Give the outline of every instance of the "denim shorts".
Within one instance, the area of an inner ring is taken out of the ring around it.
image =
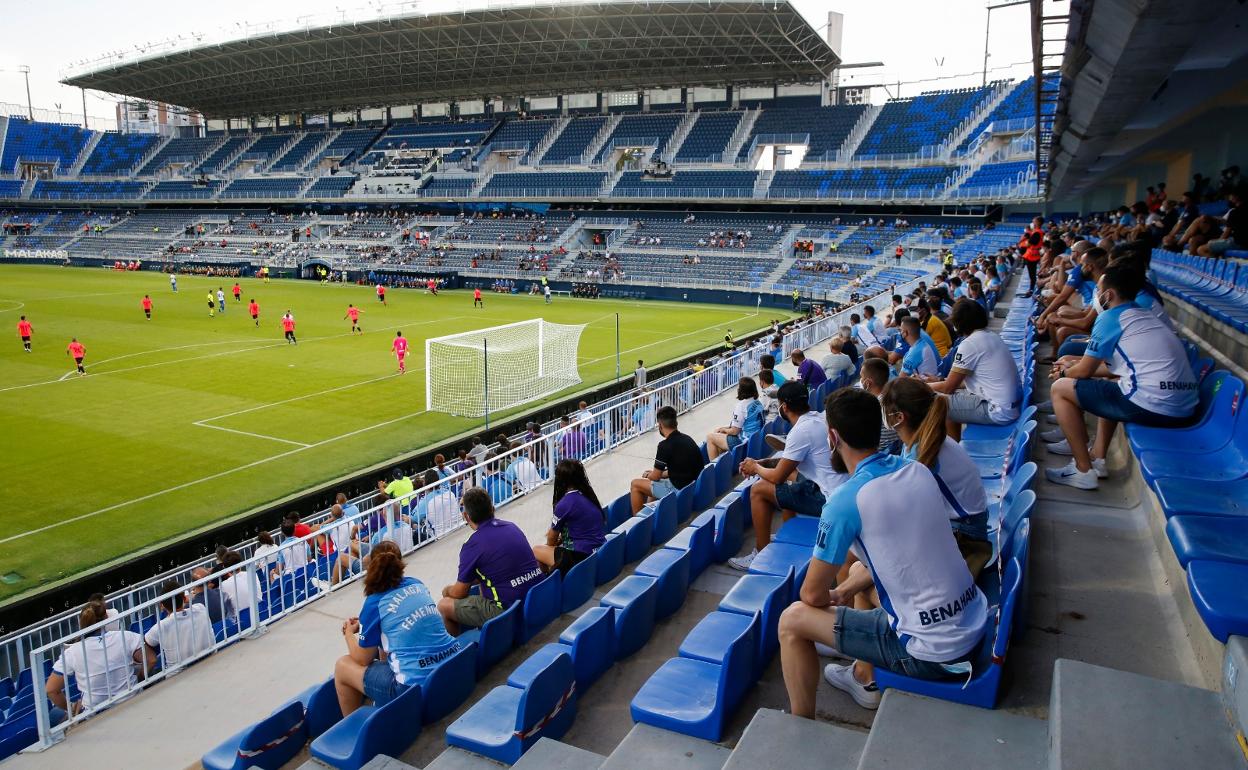
[[[964,676],[948,672],[940,663],[925,661],[912,657],[891,627],[889,616],[883,609],[859,610],[846,607],[836,607],[835,634],[836,649],[845,655],[909,677],[928,680],[945,679]]]
[[[651,498],[659,499],[677,490],[668,478],[664,478],[651,481]]]
[[[820,516],[825,502],[824,494],[818,485],[814,482],[799,476],[796,481],[783,484],[776,486],[775,493],[777,502],[781,509],[794,511],[799,514],[810,516]]]
[[[384,705],[394,698],[402,688],[397,681],[394,673],[386,662],[379,660],[374,660],[366,669],[364,676],[364,693],[378,706]]]
[[[991,416],[991,402],[961,389],[947,397],[948,407],[948,417],[952,422],[964,424],[976,424],[995,425],[1012,423],[1013,419],[999,422]]]
[[[726,436],[727,446],[730,450],[743,443],[743,438],[741,434],[730,434]]]
[[[1063,342],[1057,351],[1057,356],[1060,357],[1071,355],[1080,357],[1084,355],[1089,344],[1090,338],[1086,335],[1073,335]]]
[[[1190,424],[1192,420],[1191,416],[1176,417],[1155,413],[1138,406],[1129,400],[1122,392],[1117,382],[1103,379],[1081,379],[1075,381],[1075,394],[1080,407],[1093,415],[1118,422],[1162,428],[1182,427]]]

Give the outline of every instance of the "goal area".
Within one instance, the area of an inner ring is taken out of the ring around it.
[[[428,410],[466,417],[480,417],[539,399],[581,382],[577,362],[580,336],[586,325],[563,325],[535,319],[426,340],[426,402]]]

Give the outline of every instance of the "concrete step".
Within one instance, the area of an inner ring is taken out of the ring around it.
[[[867,739],[867,734],[828,723],[796,717],[774,709],[759,709],[749,723],[722,770],[755,770],[766,767],[787,768],[819,767],[823,770],[851,770],[857,766]]]
[[[424,770],[498,770],[507,766],[471,752],[454,747],[448,747],[427,766]]]
[[[514,770],[581,770],[600,767],[606,758],[601,755],[550,738],[542,738],[513,765]]]
[[[363,766],[360,770],[418,770],[420,769],[396,759],[383,755],[379,755]]]
[[[1248,733],[1248,638],[1241,636],[1231,636],[1226,647],[1223,669],[1223,686],[1224,699],[1236,722],[1239,733]]]
[[[986,710],[890,690],[885,693],[857,767],[863,770],[938,768],[958,768],[962,770],[1041,770],[1046,767],[1046,731],[1044,721],[998,711]],[[1100,767],[1092,764],[1080,766],[1087,768]]]
[[[1216,692],[1062,658],[1055,662],[1049,721],[1050,770],[1093,768],[1100,770],[1164,770],[1181,767],[1242,768],[1248,764],[1238,746],[1222,700]]]
[[[657,770],[661,768],[678,767],[682,770],[720,770],[731,754],[730,750],[717,744],[642,724],[637,723],[601,766],[602,770]]]

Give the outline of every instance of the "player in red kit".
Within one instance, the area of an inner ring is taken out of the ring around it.
[[[433,295],[436,296],[438,292],[437,287],[437,283],[436,279],[431,278],[426,281],[426,287],[428,292]]]
[[[295,333],[295,321],[289,310],[288,310],[281,320],[281,325],[284,332],[285,339],[291,344],[297,344]]]
[[[33,327],[23,314],[17,324],[17,329],[23,344],[24,351],[28,353],[32,352],[31,343],[31,338],[33,334]]]
[[[258,318],[259,314],[259,307],[257,302],[253,299],[250,299],[248,307],[248,311],[251,316],[256,327],[260,326]]]
[[[146,319],[150,321],[152,316],[152,301],[149,295],[145,295],[141,301],[141,306],[144,312]]]
[[[236,281],[232,288],[232,292],[236,302],[241,302],[241,285]]]
[[[395,339],[392,344],[392,349],[398,360],[399,373],[403,375],[406,371],[405,364],[405,359],[408,349],[408,340],[404,338],[401,331],[397,331]]]
[[[358,332],[362,334],[362,328],[359,327],[358,321],[361,311],[352,304],[349,304],[347,312],[344,318],[350,319],[351,323],[351,332],[354,333]]]
[[[484,307],[483,303],[482,294],[480,288],[475,288],[473,296],[474,300],[474,308],[478,307],[482,308]]]
[[[387,305],[386,298],[386,290],[385,286],[379,283],[376,288],[377,295],[378,299],[383,305]]]
[[[85,356],[85,347],[73,337],[67,348],[67,355],[71,356],[74,360],[76,365],[78,374],[81,376],[86,376],[85,368],[83,363]]]

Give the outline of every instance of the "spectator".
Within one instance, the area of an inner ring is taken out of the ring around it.
[[[384,491],[393,502],[392,508],[393,514],[396,518],[404,506],[409,505],[411,495],[415,488],[414,483],[400,468],[396,467],[392,471],[390,483],[386,485]]]
[[[513,603],[521,600],[540,579],[542,572],[523,533],[515,523],[496,518],[489,493],[478,486],[464,492],[462,499],[462,516],[472,532],[460,550],[457,581],[445,587],[436,606],[449,633],[457,637],[462,628],[478,628],[490,619],[500,614]],[[475,583],[480,587],[480,594],[470,595],[470,586]]]
[[[246,567],[239,567],[243,560],[240,554],[232,550],[226,552],[222,559],[222,564],[228,574],[221,584],[221,593],[229,598],[234,614],[234,619],[238,621],[242,611],[248,611],[260,601],[261,594],[261,585],[254,571]],[[251,618],[252,622],[256,620],[255,616]]]
[[[348,653],[337,660],[334,672],[335,687],[341,712],[345,716],[357,710],[366,696],[378,706],[386,704],[407,687],[423,684],[437,664],[461,649],[461,643],[450,635],[435,613],[435,605],[428,589],[420,579],[405,576],[402,555],[393,543],[383,543],[373,550],[363,584],[365,599],[358,618],[345,620],[341,628]]]
[[[359,525],[347,519],[342,506],[336,503],[330,508],[330,518],[318,525],[317,529],[327,541],[327,549],[332,551],[331,560],[330,585],[337,584],[350,573],[353,561],[360,556],[359,535]]]
[[[520,492],[527,492],[539,486],[543,480],[538,468],[526,454],[519,452],[512,455],[504,473],[505,478]],[[509,444],[510,449],[515,450],[519,446],[515,444]]]
[[[776,397],[778,388],[775,384],[773,371],[769,369],[761,369],[758,375],[760,401],[764,408],[763,418],[765,426],[779,416],[779,409]]]
[[[1248,249],[1248,215],[1243,206],[1243,189],[1237,188],[1230,191],[1227,199],[1230,206],[1224,217],[1224,225],[1219,238],[1200,246],[1197,252],[1200,256],[1222,258],[1230,249],[1243,250]]]
[[[852,376],[855,370],[854,361],[844,351],[845,340],[838,335],[833,337],[829,343],[829,354],[822,359],[820,364],[824,371],[826,379],[834,381],[843,375]]]
[[[950,373],[945,379],[931,383],[932,390],[949,396],[948,434],[960,441],[962,425],[966,423],[1000,425],[1012,423],[1018,417],[1021,398],[1021,386],[1017,366],[1004,341],[997,335],[987,330],[988,320],[986,311],[975,302],[964,299],[956,302],[951,319],[962,339],[957,349]]]
[[[737,402],[729,425],[717,428],[706,435],[706,447],[709,460],[714,461],[719,455],[731,451],[763,428],[763,406],[759,398],[758,386],[752,378],[742,377],[739,381],[737,392]]]
[[[280,574],[292,574],[297,570],[303,569],[308,564],[308,551],[307,542],[296,537],[295,532],[296,522],[288,517],[282,523],[281,528],[282,540],[277,554]]]
[[[924,299],[918,299],[914,306],[919,320],[924,330],[932,340],[936,347],[938,354],[943,358],[953,346],[953,337],[944,321],[932,311],[928,301]]]
[[[860,372],[860,388],[874,396],[878,399],[882,396],[883,390],[890,381],[890,369],[884,360],[877,358],[865,360]],[[878,450],[894,455],[900,451],[900,444],[898,434],[889,425],[883,425],[881,431],[881,437]]]
[[[1155,427],[1179,427],[1189,422],[1198,402],[1198,385],[1179,338],[1153,314],[1135,303],[1145,280],[1137,265],[1116,263],[1107,267],[1099,282],[1099,304],[1105,310],[1098,317],[1085,353],[1077,360],[1061,358],[1053,366],[1052,404],[1063,439],[1046,445],[1052,453],[1073,456],[1064,468],[1046,469],[1046,476],[1054,483],[1090,490],[1098,488],[1098,479],[1108,476],[1105,462],[1111,437],[1120,421]],[[1089,449],[1084,412],[1098,416],[1096,443]]]
[[[383,521],[370,538],[370,551],[384,541],[390,541],[395,543],[403,554],[412,550],[416,543],[415,535],[409,516],[393,513],[388,519]],[[367,557],[364,562],[364,568],[368,567]]]
[[[634,374],[634,388],[641,389],[645,387],[647,383],[647,370],[644,365],[644,361],[640,359],[637,362],[637,367]]]
[[[809,390],[814,390],[828,379],[824,371],[813,359],[807,359],[802,349],[795,349],[791,356],[791,363],[797,368],[799,377]]]
[[[105,627],[110,630],[122,630],[122,624],[120,618],[120,613],[116,610],[107,606],[105,594],[97,592],[88,597],[87,604],[95,603],[101,605],[102,611],[107,618],[113,621]]]
[[[878,454],[881,414],[872,395],[844,388],[829,397],[825,414],[829,433],[836,445],[835,460],[851,474],[846,482],[832,491],[821,515],[815,550],[797,600],[782,614],[779,629],[782,668],[792,714],[813,719],[818,671],[817,642],[856,660],[853,665],[828,664],[823,676],[865,708],[877,709],[882,695],[874,683],[874,666],[915,678],[934,680],[966,676],[989,621],[986,600],[976,586],[959,552],[949,525],[951,514],[932,473],[924,465]],[[928,608],[950,608],[933,619]],[[859,561],[850,549],[871,559]]]
[[[59,710],[70,710],[66,693],[67,683],[70,678],[75,679],[81,698],[75,703],[74,712],[90,710],[129,693],[133,689],[144,672],[156,665],[155,657],[147,657],[141,635],[127,630],[114,630],[111,624],[93,628],[108,619],[104,602],[88,602],[78,616],[80,628],[84,633],[80,639],[63,647],[45,684],[45,693]]]
[[[159,609],[164,616],[143,636],[151,658],[159,651],[165,669],[178,666],[212,649],[215,642],[213,629],[207,608],[200,604],[188,605],[186,593],[176,581],[168,580],[160,588],[161,594],[170,594],[159,601]]]
[[[1028,290],[1021,296],[1027,297],[1031,296],[1038,290],[1037,281],[1037,272],[1043,249],[1044,233],[1041,228],[1037,227],[1025,236],[1025,244],[1023,258],[1029,278]]]
[[[868,322],[864,322],[859,314],[854,313],[850,315],[852,329],[853,339],[857,341],[865,350],[874,347],[882,347],[882,341],[878,338]]]
[[[759,360],[760,370],[768,370],[772,372],[773,381],[776,387],[783,386],[788,379],[782,374],[775,369],[776,360],[771,354],[763,354]]]
[[[422,540],[434,537],[449,531],[455,526],[459,511],[459,502],[453,489],[448,484],[440,484],[426,492],[417,505],[416,516]],[[423,478],[423,486],[430,487],[439,481],[433,477],[434,471],[428,471]]]
[[[227,618],[237,618],[237,611],[229,597],[220,592],[217,579],[213,579],[197,584],[191,589],[193,605],[204,605],[207,609],[211,623],[215,624],[223,622]],[[210,576],[210,571],[203,567],[198,567],[192,570],[191,576],[193,581],[199,581]]]
[[[856,367],[860,364],[860,354],[853,340],[852,328],[849,326],[841,326],[839,336],[842,341],[842,352],[849,357]]]
[[[844,480],[833,471],[830,462],[828,433],[818,414],[809,408],[809,390],[801,382],[790,382],[779,388],[780,415],[793,426],[785,438],[780,458],[765,460],[746,459],[741,465],[741,474],[760,477],[752,486],[750,496],[751,512],[756,541],[755,546],[749,554],[728,560],[730,567],[747,572],[758,552],[770,543],[773,516],[779,508],[785,521],[797,514],[815,516],[821,512],[825,496]],[[796,470],[797,478],[790,481]]]
[[[640,478],[632,480],[630,487],[631,510],[634,515],[650,500],[656,500],[682,489],[695,481],[704,464],[701,450],[693,439],[679,431],[676,410],[671,406],[663,406],[656,414],[659,434],[662,438],[657,447],[653,468],[643,472]]]
[[[562,459],[582,459],[586,453],[586,440],[585,433],[578,427],[572,426],[571,417],[566,415],[560,419],[560,427],[562,431],[562,436],[560,440],[560,455]]]
[[[922,463],[929,468],[939,483],[940,490],[954,515],[951,520],[954,536],[972,577],[976,578],[992,558],[993,548],[988,539],[988,501],[979,469],[962,445],[946,435],[947,398],[938,395],[926,384],[914,378],[893,380],[884,389],[881,400],[884,425],[893,427],[902,442],[901,457]]]
[[[474,465],[481,464],[485,460],[489,453],[489,449],[484,445],[480,436],[474,436],[472,439],[472,445],[467,454],[472,461]]]
[[[922,331],[918,319],[906,316],[902,321],[900,326],[902,338],[909,347],[901,360],[901,374],[907,376],[927,376],[934,377],[938,375],[940,358],[933,340],[926,332]]]
[[[574,566],[588,557],[605,542],[605,515],[599,500],[590,483],[581,462],[576,460],[562,460],[555,468],[553,486],[553,517],[544,545],[533,546],[534,556],[545,571],[556,569],[565,574]]]
[[[276,570],[280,565],[280,554],[279,549],[269,532],[262,529],[257,535],[257,546],[253,553],[253,558],[257,558],[256,565],[267,574]]]

